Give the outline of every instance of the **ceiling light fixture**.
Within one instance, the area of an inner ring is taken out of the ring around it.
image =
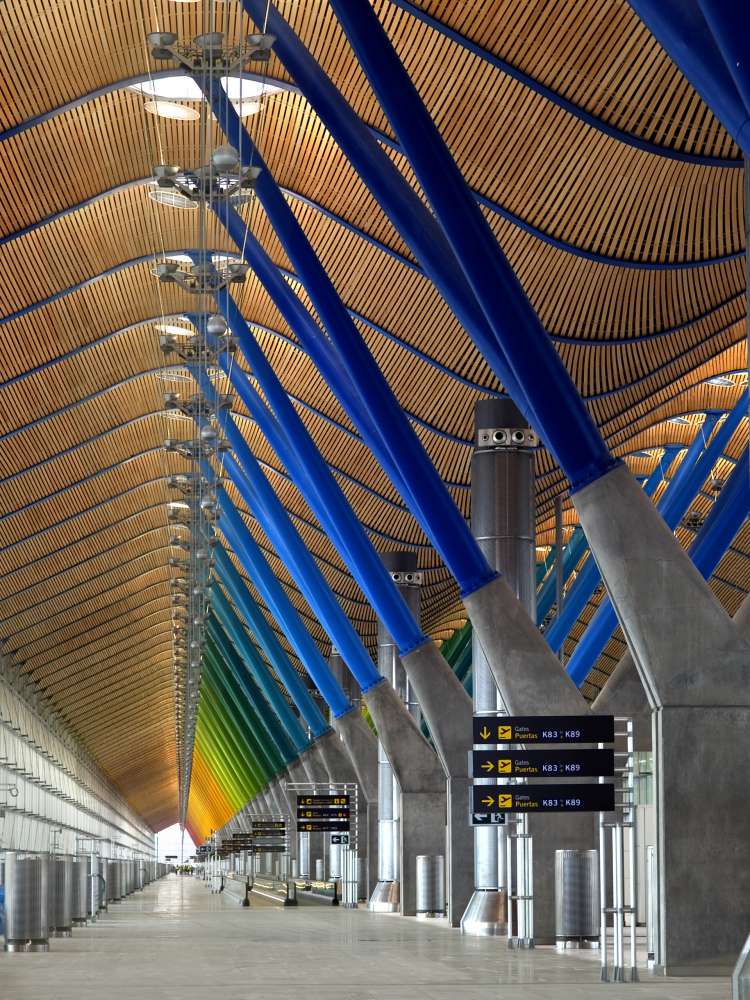
[[[156,329],[166,334],[181,337],[191,337],[195,335],[195,331],[183,326],[167,323],[156,323]]]
[[[173,189],[167,189],[155,186],[148,189],[148,197],[158,204],[168,207],[183,210],[197,210],[198,204],[188,197]]]
[[[181,101],[200,102],[204,98],[200,86],[194,79],[186,75],[176,75],[163,77],[130,85],[128,89],[139,93],[144,97],[161,99],[169,101]],[[279,92],[280,88],[250,77],[229,75],[222,77],[220,82],[232,102],[239,102],[261,98]]]
[[[145,101],[144,106],[144,110],[153,115],[169,119],[187,121],[194,121],[200,119],[200,112],[196,109],[185,105],[162,99]]]

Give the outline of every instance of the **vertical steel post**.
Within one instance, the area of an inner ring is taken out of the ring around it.
[[[394,912],[399,909],[400,901],[401,860],[400,855],[400,804],[401,792],[381,743],[378,746],[378,880],[369,902],[369,909],[379,912]],[[395,643],[382,620],[378,617],[378,667],[381,675],[389,681],[411,714],[419,721],[419,708],[411,694],[406,674]],[[403,598],[418,621],[420,612],[420,591],[418,583],[416,554],[410,551],[384,553],[382,558]]]
[[[509,400],[479,400],[475,412],[475,444],[471,472],[471,524],[473,533],[490,565],[501,572],[526,609],[533,617],[535,602],[535,493],[534,451],[536,439],[517,407]],[[474,828],[474,868],[475,890],[461,921],[462,933],[480,936],[502,935],[506,932],[507,886],[505,831],[492,825]],[[494,713],[505,710],[487,659],[477,638],[472,636],[474,713]]]
[[[555,496],[555,560],[556,594],[556,615],[561,615],[564,599],[564,588],[565,576],[563,562],[563,533],[562,496]],[[564,644],[560,648],[559,656],[561,663],[565,663]]]

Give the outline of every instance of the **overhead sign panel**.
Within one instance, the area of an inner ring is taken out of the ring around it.
[[[474,745],[513,743],[529,744],[540,743],[544,744],[607,743],[614,742],[614,716],[583,715],[579,716],[527,716],[473,717],[473,741]]]
[[[298,832],[339,832],[346,833],[350,832],[350,825],[348,820],[334,820],[330,821],[316,820],[299,820],[297,826]]]
[[[297,819],[311,819],[315,818],[322,819],[349,819],[350,813],[348,809],[340,809],[312,807],[297,807]]]
[[[551,749],[497,750],[472,751],[471,777],[477,778],[544,777],[614,777],[614,751],[610,749]]]
[[[472,791],[472,812],[477,813],[487,812],[510,813],[579,812],[613,811],[615,807],[614,784],[580,784],[495,785],[473,786]]]
[[[307,794],[303,795],[297,794],[297,807],[305,806],[312,807],[310,806],[322,807],[326,806],[333,807],[349,807],[350,803],[350,795],[315,795]]]

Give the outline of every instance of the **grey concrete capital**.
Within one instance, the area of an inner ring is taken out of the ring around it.
[[[422,735],[413,719],[388,681],[382,681],[363,695],[376,727],[379,737],[402,792],[434,792],[445,793],[445,776],[437,756]]]
[[[354,708],[334,721],[336,732],[340,734],[356,771],[358,781],[365,797],[368,802],[377,802],[378,788],[377,739],[358,709]]]
[[[472,701],[434,642],[429,640],[401,659],[404,669],[428,724],[432,738],[446,776],[464,777],[466,771],[467,752],[471,747],[472,719]]]
[[[516,595],[502,578],[497,578],[463,599],[465,606],[508,712],[514,715],[579,714],[588,710],[585,700],[552,652]]]
[[[572,499],[652,705],[750,705],[750,645],[716,599],[708,585],[627,468],[619,466],[575,494]]]

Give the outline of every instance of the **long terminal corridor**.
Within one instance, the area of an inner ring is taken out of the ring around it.
[[[0,955],[0,978],[3,1000],[205,1000],[429,1000],[589,1000],[603,997],[596,953],[560,956],[543,947],[525,955],[509,954],[504,941],[460,936],[449,931],[442,921],[423,921],[315,905],[284,909],[253,893],[250,909],[243,909],[206,889],[206,884],[190,877],[171,875],[111,908],[92,926],[75,931],[72,939],[55,940],[54,952],[44,955]],[[729,1000],[729,980],[655,979],[606,988],[607,1000]]]

